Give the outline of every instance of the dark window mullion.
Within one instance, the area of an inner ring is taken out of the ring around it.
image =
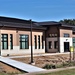
[[[7,50],[8,48],[8,34],[7,36]]]
[[[40,50],[40,34],[38,37],[38,47]]]
[[[34,37],[35,49],[37,49],[37,36],[35,34]]]
[[[3,40],[2,46],[3,48],[1,49],[4,49],[4,42]]]
[[[21,40],[20,40],[20,49],[22,49],[22,47],[21,47]],[[20,38],[21,39],[21,38]]]
[[[13,48],[13,36],[14,35],[10,34],[10,44],[11,42],[10,46],[12,50]]]
[[[44,47],[43,36],[42,37],[42,49],[44,49]]]

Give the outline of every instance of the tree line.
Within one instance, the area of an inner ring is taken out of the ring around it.
[[[64,24],[75,25],[75,19],[65,19],[63,20],[58,21],[62,23]]]

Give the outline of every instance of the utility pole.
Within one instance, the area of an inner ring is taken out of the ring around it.
[[[32,41],[32,20],[30,18],[30,23],[31,35],[31,64],[34,63],[33,60],[33,52]]]

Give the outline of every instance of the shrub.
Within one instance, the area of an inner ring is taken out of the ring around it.
[[[66,67],[75,66],[75,62],[73,61],[71,62],[63,62],[60,64],[54,64],[56,65],[52,64],[47,64],[42,68],[47,69],[53,69]]]
[[[66,67],[75,66],[75,62],[62,62],[62,64],[58,65],[56,65],[56,68],[61,68]]]
[[[47,69],[55,69],[57,67],[55,65],[51,64],[47,64],[42,68]]]

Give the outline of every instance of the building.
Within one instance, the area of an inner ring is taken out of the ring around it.
[[[0,17],[0,54],[3,55],[15,55],[30,54],[31,52],[31,24],[32,26],[32,45],[33,53],[43,53],[47,52],[49,53],[62,52],[60,53],[65,52],[69,52],[70,48],[70,46],[74,46],[73,45],[75,46],[75,31],[74,31],[75,29],[74,28],[75,26],[71,25],[68,25],[62,24],[58,22],[51,21],[45,22],[36,22],[28,20],[19,19],[15,18],[4,17]]]
[[[65,52],[69,52],[70,51],[70,47],[73,46],[73,38],[75,41],[75,38],[73,37],[75,37],[73,28],[75,27],[75,26],[62,24],[58,22],[40,22],[39,24],[47,28],[45,31],[45,46],[46,52],[61,52],[59,53]]]

